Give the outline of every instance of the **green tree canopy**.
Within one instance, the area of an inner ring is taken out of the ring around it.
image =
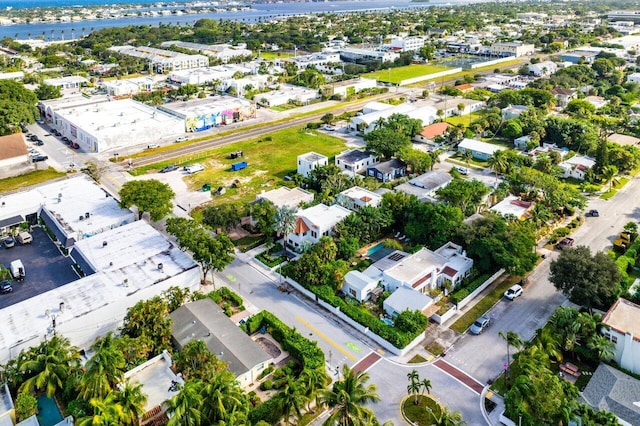
[[[364,137],[367,149],[372,151],[385,158],[390,158],[400,151],[409,147],[411,143],[409,136],[401,133],[398,133],[393,129],[385,127],[380,127],[369,132]]]
[[[126,182],[120,190],[120,205],[124,208],[128,208],[133,206],[137,207],[140,219],[144,212],[149,212],[151,220],[156,221],[160,220],[172,212],[173,206],[172,200],[175,194],[168,184],[163,183],[155,179],[148,180],[135,180]]]
[[[62,97],[62,92],[60,87],[48,85],[43,83],[36,89],[35,93],[38,99],[41,100],[56,99]]]

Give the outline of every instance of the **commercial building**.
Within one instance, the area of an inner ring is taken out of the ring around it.
[[[142,103],[127,99],[109,101],[105,96],[92,101],[87,100],[70,103],[51,101],[41,101],[40,107],[51,127],[60,131],[62,135],[79,144],[81,148],[89,152],[98,152],[118,151],[134,145],[146,145],[164,140],[173,140],[184,132],[184,120]]]
[[[169,103],[158,107],[158,109],[183,121],[183,126],[180,130],[188,132],[197,132],[224,125],[255,118],[256,110],[253,104],[249,101],[245,99],[228,96],[217,96],[180,102]]]
[[[548,77],[556,73],[558,66],[554,62],[550,61],[546,61],[533,64],[529,64],[528,67],[529,74],[538,77]]]
[[[413,51],[414,52],[419,51],[425,44],[425,38],[418,36],[410,36],[406,37],[393,37],[389,45],[390,50],[393,50],[401,52]]]
[[[562,60],[573,64],[577,64],[581,62],[588,64],[592,64],[597,57],[600,51],[584,50],[574,50],[565,53],[559,54]]]
[[[499,56],[503,57],[512,56],[519,57],[524,56],[528,56],[533,54],[535,50],[535,46],[532,44],[524,44],[520,42],[500,42],[491,45],[491,54],[495,56]]]
[[[311,89],[292,85],[282,84],[279,89],[259,94],[254,97],[257,103],[263,106],[275,106],[284,105],[291,102],[306,104],[320,98],[318,90]]]
[[[66,76],[68,77],[63,77],[44,79],[43,83],[47,85],[52,86],[59,88],[63,90],[71,90],[78,89],[88,83],[88,81],[86,78],[79,76]]]
[[[421,120],[423,126],[430,124],[437,118],[437,109],[430,105],[417,106],[412,103],[404,103],[396,106],[386,104],[378,109],[372,110],[371,108],[378,108],[378,105],[371,105],[369,112],[362,115],[353,117],[348,126],[350,131],[357,131],[366,134],[375,129],[376,125],[380,119],[386,119],[394,114],[399,114],[409,116],[407,117]]]
[[[377,87],[377,83],[375,79],[359,78],[352,79],[328,84],[322,87],[322,90],[325,96],[340,96],[344,98],[348,97],[366,89],[371,89]]]
[[[383,62],[391,62],[400,57],[398,53],[392,51],[376,50],[363,49],[350,47],[345,47],[337,49],[342,60],[346,62],[363,63],[376,61]],[[323,49],[323,52],[337,51],[334,49]]]
[[[153,68],[156,73],[166,73],[172,71],[205,67],[209,65],[209,60],[206,56],[197,54],[192,55],[144,46],[136,46],[125,45],[123,46],[113,46],[108,49],[124,55],[140,58],[146,60]]]
[[[99,85],[108,95],[116,97],[127,96],[131,96],[143,92],[151,91],[159,88],[165,83],[166,79],[164,76],[154,75],[149,75],[149,76],[115,80],[108,80],[100,82]]]
[[[609,310],[602,320],[602,332],[611,342],[614,346],[614,359],[619,366],[636,374],[640,374],[640,306],[620,297]]]
[[[310,152],[297,156],[297,173],[305,177],[309,177],[309,173],[316,168],[326,166],[328,165],[328,157],[314,152]]]
[[[241,387],[245,387],[253,383],[272,360],[271,356],[267,353],[243,331],[226,316],[218,305],[209,298],[199,300],[185,304],[170,314],[172,321],[172,337],[179,350],[191,341],[195,339],[204,341],[209,351],[226,364],[229,371],[235,374],[237,380]]]
[[[246,43],[242,43],[235,46],[228,44],[216,44],[212,45],[179,41],[168,41],[160,43],[162,47],[176,46],[180,48],[187,49],[208,56],[225,63],[234,58],[245,57],[252,57],[252,51],[246,48]]]
[[[336,52],[324,52],[320,53],[316,53],[280,59],[275,62],[276,66],[285,67],[285,63],[291,63],[296,65],[298,71],[302,71],[306,69],[310,66],[312,66],[321,71],[329,71],[331,66],[341,63],[340,54]]]
[[[250,69],[239,65],[228,64],[226,65],[222,65],[210,67],[173,71],[169,75],[169,80],[182,85],[186,84],[199,85],[215,82],[221,82],[228,79],[232,79],[235,74],[239,72],[243,74],[250,72]]]

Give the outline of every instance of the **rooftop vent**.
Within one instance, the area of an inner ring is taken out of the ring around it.
[[[163,263],[158,263],[157,268],[159,270],[163,270]]]
[[[84,220],[84,216],[82,215],[79,216],[79,221],[83,221]]]
[[[102,246],[102,247],[106,247],[108,245],[107,241],[103,241]]]

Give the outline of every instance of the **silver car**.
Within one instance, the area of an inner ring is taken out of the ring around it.
[[[476,335],[478,335],[482,333],[487,327],[489,327],[491,320],[488,316],[483,316],[479,318],[471,325],[470,330],[470,332]]]

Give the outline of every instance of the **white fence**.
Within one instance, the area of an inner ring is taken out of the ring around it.
[[[460,309],[467,305],[473,299],[481,292],[494,282],[497,278],[501,276],[506,271],[503,269],[501,269],[495,273],[481,284],[481,285],[462,300],[458,302],[458,309]]]
[[[302,286],[294,280],[288,277],[284,277],[287,283],[311,300],[315,300],[318,304],[343,321],[347,323],[364,334],[369,338],[373,340],[385,349],[395,355],[403,355],[419,344],[424,338],[426,334],[422,333],[418,336],[404,348],[400,349],[371,331],[370,329],[355,321],[342,312],[339,307],[335,307],[324,301],[316,295]]]
[[[460,72],[462,71],[462,68],[454,68],[431,74],[427,74],[422,76],[411,78],[405,80],[401,80],[399,84],[401,86],[412,84],[428,80],[436,79],[442,77]]]
[[[509,56],[509,57],[500,58],[484,62],[481,62],[473,64],[469,67],[472,69],[498,64],[516,59],[517,58],[513,56]]]
[[[431,319],[438,324],[442,324],[447,321],[453,316],[454,316],[457,311],[458,310],[454,307],[456,306],[451,306],[451,308],[446,312],[442,315],[434,314],[429,318]]]

